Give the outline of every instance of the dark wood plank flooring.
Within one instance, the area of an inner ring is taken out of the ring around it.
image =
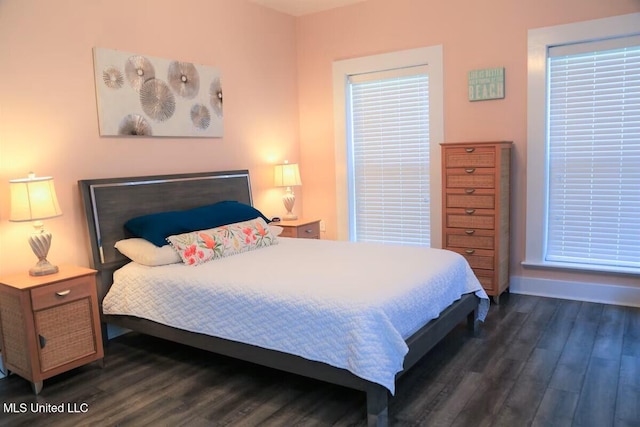
[[[462,324],[398,382],[396,396],[390,400],[390,425],[395,426],[640,426],[640,309],[519,295],[501,297],[501,306],[492,306],[487,320],[472,337]],[[35,398],[26,381],[14,375],[0,381],[0,426],[148,426],[329,426],[361,426],[366,424],[364,393],[268,369],[149,337],[131,333],[111,341],[106,353],[104,369],[90,364],[45,381],[42,393]],[[71,406],[80,413],[52,414],[31,413],[33,403]],[[26,413],[11,413],[11,403],[26,405]]]

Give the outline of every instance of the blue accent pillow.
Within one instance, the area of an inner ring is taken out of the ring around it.
[[[260,217],[268,223],[269,221],[260,211],[251,206],[235,201],[224,201],[213,204],[182,211],[163,212],[136,217],[126,222],[124,226],[126,230],[134,236],[142,238],[160,247],[166,245],[168,236],[213,228],[238,222],[246,221]]]

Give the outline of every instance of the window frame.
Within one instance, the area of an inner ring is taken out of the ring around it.
[[[347,109],[349,82],[349,76],[394,69],[421,66],[429,66],[430,149],[430,201],[431,247],[440,248],[442,244],[441,229],[441,159],[439,143],[444,140],[443,58],[442,45],[433,46],[337,61],[333,62],[334,136],[335,147],[337,236],[338,240],[349,240],[349,159]]]
[[[380,192],[390,194],[390,182],[384,181],[379,186],[375,183],[379,177],[378,173],[394,175],[393,167],[398,161],[403,162],[402,175],[408,177],[402,185],[417,184],[420,189],[420,200],[430,199],[430,144],[428,124],[429,78],[428,67],[420,66],[385,71],[380,73],[371,73],[350,76],[347,104],[350,143],[348,148],[350,241],[379,242],[424,246],[430,246],[430,206],[414,199],[417,193],[401,194],[402,204],[392,203],[385,197],[378,199]],[[406,108],[406,104],[396,104],[395,97],[389,105],[378,101],[373,105],[358,104],[366,98],[367,102],[379,94],[380,89],[384,91],[384,97],[405,96],[405,102],[420,102],[406,116],[383,122],[388,126],[381,127],[379,122],[367,124],[357,118],[383,112],[389,114],[397,108]],[[376,160],[358,161],[358,153],[375,155],[377,151],[387,149],[389,140],[374,136],[374,132],[393,132],[391,124],[398,125],[401,121],[403,126],[425,124],[426,128],[418,127],[426,133],[427,139],[420,139],[418,143],[403,138],[417,136],[416,131],[398,131],[398,138],[392,142],[395,148]],[[367,190],[369,184],[376,189]],[[395,151],[401,144],[404,149]],[[359,190],[358,183],[365,185]],[[400,88],[402,96],[396,93]],[[381,228],[381,222],[388,225]],[[409,84],[413,90],[407,91]],[[426,116],[422,107],[426,107]]]
[[[630,14],[575,23],[528,30],[528,84],[527,93],[528,97],[527,112],[528,123],[527,128],[527,177],[525,257],[522,266],[585,271],[595,271],[638,275],[637,270],[621,267],[553,262],[545,260],[546,235],[549,167],[547,145],[547,96],[548,92],[547,65],[547,56],[549,48],[565,44],[594,41],[637,34],[640,27],[640,13]]]

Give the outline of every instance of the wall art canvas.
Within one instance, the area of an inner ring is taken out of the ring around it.
[[[217,68],[176,60],[172,60],[102,48],[94,48],[94,64],[100,136],[151,136],[174,137],[223,137],[223,100],[220,74]]]

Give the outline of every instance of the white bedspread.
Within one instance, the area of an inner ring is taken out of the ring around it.
[[[131,262],[115,273],[113,286],[104,300],[104,313],[137,316],[177,328],[242,342],[293,354],[348,370],[360,377],[384,386],[394,393],[396,373],[402,370],[404,357],[408,350],[404,340],[464,294],[474,292],[482,298],[479,319],[483,320],[489,306],[487,296],[464,258],[454,252],[425,248],[317,240],[278,238],[280,244],[210,262],[197,267],[175,264],[151,268]]]

